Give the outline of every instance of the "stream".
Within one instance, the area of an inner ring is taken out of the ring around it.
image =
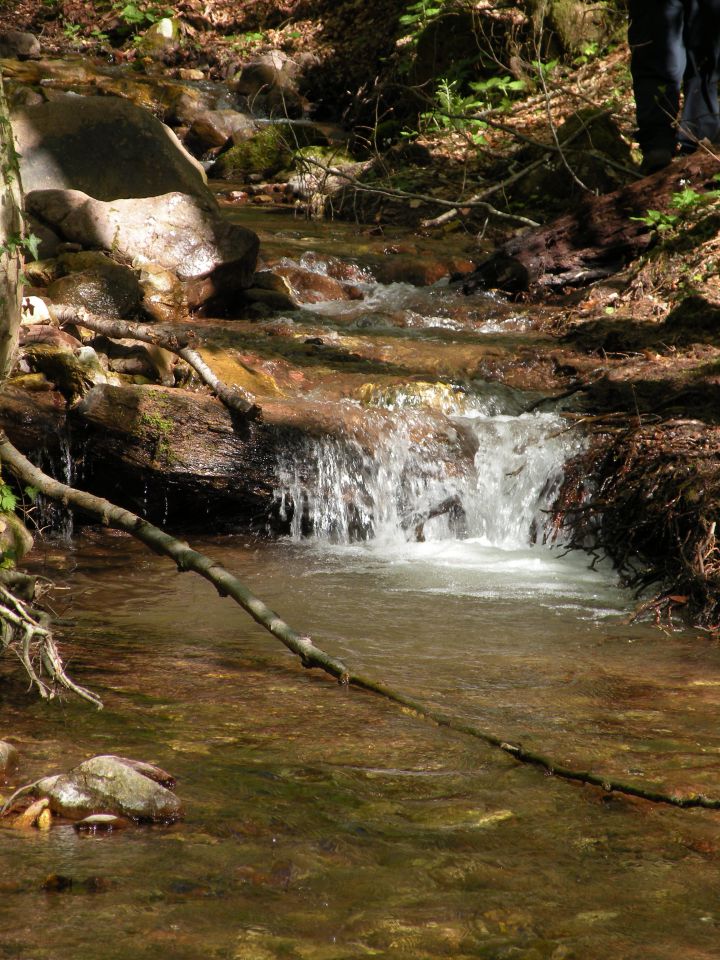
[[[2,734],[22,750],[22,766],[5,790],[104,752],[151,761],[176,774],[187,817],[171,827],[136,827],[105,836],[80,835],[63,823],[46,832],[0,829],[0,956],[15,960],[206,960],[342,960],[368,957],[545,960],[620,958],[707,960],[718,956],[720,813],[655,806],[554,779],[458,734],[439,729],[379,699],[305,671],[272,638],[201,579],[179,572],[121,534],[82,528],[70,539],[45,539],[33,554],[34,568],[60,584],[53,601],[69,671],[106,702],[100,714],[71,698],[47,706],[28,693],[11,664],[2,668]],[[635,602],[605,563],[566,550],[549,511],[566,460],[582,450],[583,435],[534,390],[524,391],[471,376],[450,377],[432,389],[379,375],[357,401],[352,370],[343,381],[309,370],[305,396],[349,404],[363,425],[355,436],[311,439],[278,459],[276,502],[289,532],[276,542],[239,534],[194,540],[192,544],[222,562],[294,627],[355,668],[477,726],[577,767],[673,792],[718,794],[720,650],[700,634],[629,622]],[[353,259],[365,298],[308,305],[283,321],[306,336],[382,354],[389,371],[411,343],[427,374],[483,350],[532,349],[532,318],[486,295],[464,303],[443,283],[427,288],[376,282],[370,255]],[[352,257],[353,227],[285,224],[264,220],[263,250],[323,270],[329,256]],[[202,320],[207,336],[232,337],[233,322]]]

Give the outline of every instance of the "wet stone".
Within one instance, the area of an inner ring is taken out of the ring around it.
[[[34,794],[49,798],[51,810],[56,814],[76,821],[97,813],[109,813],[147,822],[172,822],[181,818],[184,812],[177,796],[154,779],[133,768],[132,761],[112,756],[96,756],[80,764],[68,773],[44,778],[35,784]],[[151,768],[156,776],[165,774],[158,768]]]
[[[126,828],[130,824],[127,819],[110,814],[95,814],[84,818],[73,825],[75,830],[80,833],[106,833]]]
[[[11,771],[17,767],[19,760],[19,753],[13,745],[5,741],[0,741],[0,775]]]

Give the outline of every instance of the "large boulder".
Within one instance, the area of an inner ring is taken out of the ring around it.
[[[68,240],[89,248],[104,249],[129,258],[142,257],[174,272],[183,284],[188,305],[192,308],[218,298],[225,300],[249,285],[255,269],[259,242],[256,233],[223,220],[214,202],[176,192],[136,199],[124,199],[107,202],[94,199],[80,190],[36,190],[27,195],[26,204],[28,211]]]
[[[41,54],[41,46],[37,37],[31,33],[14,30],[0,32],[0,57],[16,57],[21,60],[39,58]]]
[[[180,191],[210,201],[211,196],[202,167],[184,149],[173,132],[150,113],[128,101],[114,97],[85,97],[67,95],[53,101],[21,108],[13,116],[13,127],[20,160],[20,169],[24,190],[67,189],[79,190],[98,200],[145,197]]]

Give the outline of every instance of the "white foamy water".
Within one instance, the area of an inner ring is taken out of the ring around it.
[[[395,399],[393,413],[375,422],[373,445],[353,439],[326,438],[306,441],[302,447],[288,452],[278,467],[278,495],[281,515],[289,521],[292,539],[307,537],[343,544],[372,539],[388,548],[412,542],[473,539],[487,547],[517,549],[558,539],[559,531],[553,530],[549,512],[562,480],[564,462],[581,449],[582,439],[558,415],[547,413],[511,415],[486,412],[498,402],[467,402],[461,415],[454,413],[446,418],[440,432],[421,410],[405,407]],[[368,419],[381,417],[379,411],[368,410]]]

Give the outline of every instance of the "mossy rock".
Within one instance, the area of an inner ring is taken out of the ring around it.
[[[271,176],[291,165],[294,141],[288,137],[283,125],[271,125],[261,129],[249,140],[236,144],[220,156],[212,168],[211,173],[213,177],[224,179],[240,179],[255,174],[265,177]]]
[[[23,522],[16,514],[3,511],[0,515],[0,555],[4,563],[9,560],[14,563],[23,558],[32,548],[34,540],[32,536],[25,526]]]

